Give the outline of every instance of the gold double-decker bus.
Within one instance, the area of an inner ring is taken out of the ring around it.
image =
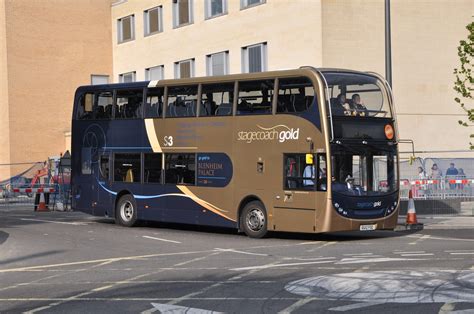
[[[399,201],[397,130],[391,92],[385,80],[377,74],[338,69],[321,69],[303,67],[299,69],[223,76],[88,86],[79,87],[76,92],[72,125],[72,174],[73,208],[93,215],[112,217],[121,225],[132,226],[143,220],[237,228],[251,237],[262,237],[269,231],[316,233],[340,231],[394,229],[397,224]]]

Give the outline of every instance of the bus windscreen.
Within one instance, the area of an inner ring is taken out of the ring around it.
[[[374,76],[359,73],[341,72],[322,72],[325,78],[327,83],[330,100],[330,113],[334,116],[357,116],[366,117],[391,118],[392,116],[387,96],[383,87],[383,83]]]

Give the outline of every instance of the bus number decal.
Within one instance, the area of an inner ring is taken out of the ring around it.
[[[173,146],[173,136],[164,136],[164,146],[168,147]]]

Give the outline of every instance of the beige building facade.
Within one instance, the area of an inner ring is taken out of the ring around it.
[[[74,92],[79,85],[91,84],[91,74],[112,75],[112,50],[110,21],[111,17],[110,0],[77,0],[73,2],[66,0],[31,1],[27,0],[0,0],[0,165],[0,181],[23,170],[27,165],[11,167],[5,165],[47,160],[47,156],[56,156],[68,149],[71,126],[71,117]]]
[[[190,60],[193,76],[210,75],[208,63],[211,55],[225,51],[227,74],[246,72],[246,47],[264,44],[264,70],[278,70],[310,65],[317,67],[334,67],[377,72],[385,76],[385,57],[384,0],[224,0],[220,1],[196,0],[179,1],[165,0],[116,1],[112,7],[112,27],[114,78],[116,83],[129,73],[136,80],[147,80],[149,68],[160,67],[160,78],[177,78],[180,62]],[[468,148],[470,129],[458,126],[457,121],[465,116],[461,108],[454,103],[453,69],[458,66],[457,49],[460,40],[467,37],[466,25],[471,22],[474,11],[474,2],[470,0],[431,0],[427,1],[391,0],[393,87],[401,139],[413,139],[420,157],[474,157]],[[151,35],[147,35],[147,11],[159,7],[159,30]],[[121,20],[130,16],[134,23],[134,38],[120,42]],[[209,18],[209,6],[214,2],[223,3],[223,12]],[[175,26],[184,7],[188,13],[182,26]],[[400,151],[409,151],[411,147],[403,144]],[[181,2],[187,3],[180,7]]]
[[[72,3],[68,0],[0,0],[0,165],[44,160],[69,148],[69,142],[73,95],[77,86],[91,83],[91,75],[100,75],[112,82],[220,74],[233,74],[251,71],[291,69],[304,66],[348,68],[385,74],[384,19],[384,0],[76,0]],[[468,148],[470,129],[458,126],[457,121],[464,117],[464,113],[454,102],[453,69],[458,66],[457,44],[468,35],[465,27],[474,17],[474,0],[391,0],[393,86],[401,138],[414,140],[420,157],[474,157]],[[22,168],[0,167],[0,181]],[[410,146],[401,146],[401,151],[410,151]]]

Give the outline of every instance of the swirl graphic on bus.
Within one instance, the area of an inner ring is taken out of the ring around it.
[[[91,155],[91,159],[92,163],[98,162],[99,156],[99,149],[106,146],[106,140],[105,133],[101,126],[97,124],[92,124],[85,130],[83,138],[83,148],[90,148]]]
[[[298,140],[299,136],[300,128],[291,128],[285,125],[278,125],[266,128],[259,125],[256,125],[259,130],[239,131],[237,134],[237,141],[244,141],[249,144],[256,141],[269,141],[278,140],[278,142],[282,143],[289,140]]]

